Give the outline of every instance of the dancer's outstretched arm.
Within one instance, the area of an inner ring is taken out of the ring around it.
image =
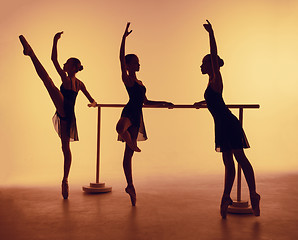
[[[80,89],[89,101],[91,103],[87,105],[89,106],[87,107],[95,107],[97,106],[97,102],[92,98],[90,94],[87,90],[83,82],[81,80],[80,83]]]
[[[159,106],[161,106],[170,107],[174,105],[173,103],[165,101],[158,101],[148,100],[146,96],[145,95],[144,105]]]
[[[220,70],[220,68],[218,63],[217,46],[215,39],[215,38],[211,23],[207,20],[207,24],[205,24],[203,25],[206,30],[209,34],[210,47],[211,59],[212,64],[213,72],[214,75],[212,80],[210,83],[215,90],[219,92],[221,92],[223,88],[223,84],[221,75]]]
[[[58,41],[63,33],[64,32],[59,32],[54,35],[53,43],[52,54],[51,59],[56,69],[62,80],[66,79],[66,74],[61,67],[58,61],[57,45]]]
[[[127,72],[125,57],[125,47],[126,37],[133,31],[131,30],[129,31],[130,22],[128,22],[126,26],[125,32],[124,33],[122,39],[120,50],[120,60],[122,76],[122,79],[125,85],[130,87],[131,86],[135,83],[129,79]]]

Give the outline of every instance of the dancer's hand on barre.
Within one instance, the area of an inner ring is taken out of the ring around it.
[[[97,106],[97,102],[95,101],[91,102],[93,103],[88,104],[88,107],[96,107]]]
[[[161,106],[166,107],[170,108],[168,109],[173,109],[174,104],[170,102],[163,102],[161,105]]]
[[[144,105],[147,106],[145,105],[149,106],[162,107],[168,107],[169,109],[173,108],[174,104],[170,102],[164,101],[156,101],[148,100],[146,96],[145,95]]]
[[[196,102],[193,104],[197,109],[203,106],[206,106],[206,102],[207,101],[203,100],[199,102]]]

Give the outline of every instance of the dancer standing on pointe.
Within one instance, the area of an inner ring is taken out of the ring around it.
[[[215,147],[217,152],[222,152],[222,156],[225,167],[225,179],[224,190],[221,202],[220,209],[221,216],[225,219],[227,214],[228,206],[232,204],[232,200],[230,196],[231,191],[235,177],[235,169],[233,155],[242,168],[249,188],[252,207],[254,215],[259,217],[260,213],[259,203],[260,201],[260,195],[256,193],[256,186],[255,182],[254,171],[242,148],[250,148],[244,132],[239,121],[231,112],[227,107],[222,97],[223,87],[223,83],[220,69],[224,64],[223,60],[217,55],[217,47],[212,27],[208,19],[206,24],[203,25],[206,30],[209,34],[210,46],[210,51],[211,53],[205,56],[202,61],[201,70],[202,74],[209,74],[209,83],[204,95],[205,101],[195,103],[194,105],[198,107],[203,104],[207,104],[207,106],[214,119],[215,127]]]
[[[137,147],[137,140],[141,141],[147,139],[143,118],[142,109],[143,104],[146,105],[165,106],[169,107],[173,105],[172,103],[163,101],[151,101],[146,98],[146,89],[142,82],[138,80],[136,74],[139,70],[140,66],[138,57],[134,54],[125,55],[125,44],[127,36],[133,31],[129,31],[130,23],[127,23],[125,31],[122,40],[120,50],[120,59],[122,76],[122,80],[125,86],[129,96],[129,101],[123,109],[120,119],[117,124],[116,129],[119,135],[119,140],[125,141],[126,145],[124,154],[123,165],[124,171],[127,183],[125,190],[130,196],[132,205],[135,206],[136,200],[136,194],[132,177],[132,158],[134,151],[138,152],[142,151]]]
[[[24,48],[23,53],[30,57],[38,75],[43,82],[56,108],[56,112],[53,118],[54,126],[61,139],[62,146],[62,150],[64,157],[64,173],[62,183],[62,195],[64,199],[67,199],[69,194],[68,179],[72,158],[70,148],[70,141],[78,141],[78,135],[74,107],[78,92],[81,90],[90,102],[89,107],[96,107],[97,103],[95,101],[90,95],[83,82],[76,78],[76,73],[84,68],[83,67],[77,58],[69,58],[64,65],[62,70],[57,59],[57,44],[63,32],[59,32],[54,36],[52,52],[51,58],[56,69],[61,78],[62,82],[60,90],[56,87],[46,71],[36,56],[31,47],[22,34],[19,38]]]

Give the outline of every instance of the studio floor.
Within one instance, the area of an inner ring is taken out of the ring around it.
[[[79,185],[70,185],[70,195],[68,200],[63,200],[60,194],[60,185],[43,187],[37,186],[0,186],[0,240],[91,240],[100,239],[135,240],[156,239],[177,240],[195,239],[210,240],[239,239],[266,240],[270,239],[283,240],[293,240],[298,239],[298,174],[275,174],[257,176],[258,191],[261,195],[261,217],[256,217],[252,215],[228,214],[227,219],[223,221],[219,214],[219,206],[222,189],[222,176],[190,176],[178,178],[166,177],[158,180],[146,179],[138,179],[135,183],[137,191],[137,205],[132,207],[128,196],[124,191],[124,181],[112,182],[113,189],[111,193],[101,194],[85,194]],[[247,188],[243,186],[243,200],[248,199]],[[235,197],[234,189],[232,197]]]

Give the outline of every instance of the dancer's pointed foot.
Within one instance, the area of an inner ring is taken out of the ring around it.
[[[134,151],[137,152],[141,152],[141,151],[140,147],[139,149],[136,143],[134,144],[128,144],[129,148]]]
[[[24,55],[28,55],[29,56],[33,51],[31,47],[28,43],[23,35],[20,35],[19,38],[24,49],[23,50]]]
[[[63,180],[62,183],[61,188],[62,186],[62,195],[64,199],[68,199],[69,191],[68,181],[67,180]]]
[[[141,152],[141,150],[142,149],[138,148],[138,146],[135,146],[133,150],[136,152]]]
[[[260,200],[261,198],[259,194],[255,193],[251,194],[250,195],[251,202],[253,213],[256,216],[260,216]]]
[[[130,196],[131,202],[133,207],[134,205],[135,207],[136,201],[136,193],[134,187],[135,186],[128,186],[125,188],[126,194],[127,192]]]
[[[231,206],[233,202],[231,198],[229,197],[231,196],[223,196],[221,202],[220,209],[220,213],[223,219],[226,219],[227,211],[230,204]]]

